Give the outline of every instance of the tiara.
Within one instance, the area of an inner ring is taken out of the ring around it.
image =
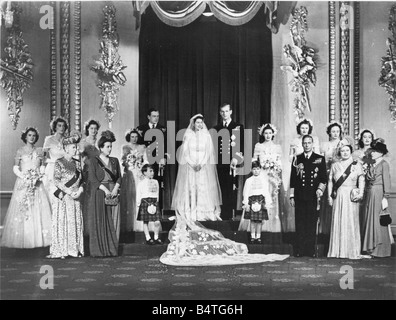
[[[345,136],[342,140],[339,141],[341,142],[339,142],[337,147],[340,149],[345,146],[348,145],[349,145],[353,146],[354,144],[354,140],[353,138],[349,136]]]
[[[265,124],[264,124],[260,127],[258,128],[258,132],[260,136],[262,135],[264,128],[268,126],[269,127],[273,130],[274,137],[276,135],[278,131],[276,127],[272,124],[271,123],[267,123]]]
[[[124,135],[125,137],[131,134],[132,131],[134,131],[138,132],[139,131],[138,128],[131,128],[126,130]]]
[[[98,127],[98,130],[101,126],[101,125],[99,121],[95,119],[92,118],[88,119],[88,120],[84,122],[84,128],[86,128],[91,121],[93,121],[97,123]]]
[[[342,123],[341,123],[337,121],[330,121],[332,122],[328,122],[326,125],[326,129],[327,129],[331,126],[333,125],[337,125],[340,126],[341,130],[342,133],[344,131],[344,127],[343,127]]]
[[[204,118],[202,114],[197,114],[193,116],[190,120],[191,121],[195,120],[196,118],[200,117]]]
[[[69,137],[66,138],[62,140],[63,145],[67,145],[72,144],[79,143],[82,137],[81,133],[78,131],[75,130],[70,133]]]
[[[309,122],[310,126],[313,127],[313,123],[312,120],[311,120],[307,118],[305,118],[301,119],[297,118],[298,119],[297,126],[301,124],[301,123],[305,121]]]

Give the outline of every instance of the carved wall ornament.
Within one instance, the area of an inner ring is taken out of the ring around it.
[[[117,32],[116,13],[116,8],[112,5],[108,5],[103,8],[104,20],[102,30],[102,39],[100,43],[100,57],[95,61],[95,65],[90,68],[97,73],[98,77],[97,86],[100,90],[101,100],[100,108],[104,110],[106,113],[110,129],[114,115],[119,109],[117,99],[117,94],[121,86],[125,85],[126,77],[122,71],[127,67],[124,65],[118,52],[119,42],[119,36]]]
[[[20,116],[21,108],[23,104],[23,95],[26,89],[28,89],[33,78],[33,61],[28,46],[22,37],[22,32],[20,22],[20,16],[22,12],[21,7],[13,3],[9,10],[13,13],[12,25],[7,30],[7,36],[6,45],[4,49],[4,59],[0,59],[0,82],[7,95],[7,107],[9,115],[14,131],[17,127]]]
[[[385,56],[381,60],[381,68],[380,72],[379,85],[384,88],[389,96],[389,108],[391,116],[391,123],[396,123],[396,5],[393,5],[390,10],[389,20],[389,24],[388,28],[391,32],[391,37],[387,39],[386,44],[388,48]]]
[[[294,110],[297,115],[297,121],[303,119],[306,108],[311,111],[309,95],[309,89],[311,84],[316,86],[317,55],[315,49],[312,48],[306,45],[305,34],[308,30],[307,16],[308,14],[307,8],[302,6],[293,10],[292,14],[293,18],[290,27],[290,33],[293,44],[291,45],[285,45],[283,49],[285,57],[287,58],[288,65],[281,66],[281,70],[286,71],[292,74],[293,78],[289,85],[295,96],[294,103]]]

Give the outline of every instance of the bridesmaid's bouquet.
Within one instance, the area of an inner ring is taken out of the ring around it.
[[[25,172],[24,171],[23,182],[21,186],[21,189],[25,189],[25,192],[23,197],[21,200],[20,205],[23,213],[24,212],[28,212],[28,210],[29,206],[33,204],[35,192],[38,182],[42,179],[44,175],[42,174],[37,170],[33,169],[30,169]],[[27,221],[30,217],[27,215],[24,216]]]
[[[143,154],[142,154],[137,150],[131,150],[131,152],[127,155],[126,160],[129,170],[136,169],[136,168],[140,170],[142,168],[144,160],[143,158]]]
[[[274,154],[269,154],[267,155],[260,155],[259,158],[262,169],[267,172],[269,179],[270,182],[273,186],[273,194],[277,194],[280,187],[282,183],[281,173],[282,171],[281,163],[278,155]]]

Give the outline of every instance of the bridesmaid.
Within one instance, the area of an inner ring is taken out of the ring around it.
[[[44,160],[43,153],[41,148],[36,148],[35,145],[39,138],[39,134],[37,129],[32,127],[28,127],[22,133],[21,138],[25,145],[17,150],[13,171],[17,177],[11,199],[5,219],[3,234],[1,240],[1,246],[13,248],[27,248],[46,247],[50,245],[51,241],[51,205],[47,193],[41,180],[42,174],[44,171]]]
[[[378,139],[374,140],[371,146],[372,150],[371,156],[375,163],[369,167],[366,177],[368,185],[367,190],[366,210],[364,218],[363,239],[363,251],[366,252],[375,257],[387,257],[391,256],[391,236],[389,226],[380,226],[380,214],[382,210],[382,203],[388,201],[386,200],[390,195],[391,187],[390,170],[388,162],[384,158],[388,151],[383,139]]]
[[[334,121],[326,126],[326,131],[329,138],[329,142],[323,142],[321,146],[321,154],[325,157],[327,172],[329,174],[332,164],[339,160],[337,153],[337,148],[342,138],[343,131],[343,127],[341,123]],[[320,221],[319,232],[323,234],[330,235],[331,224],[332,210],[327,201],[322,201],[322,204],[320,212]],[[326,190],[323,194],[327,194]]]
[[[302,137],[306,135],[310,135],[314,138],[313,152],[320,154],[319,140],[317,136],[312,136],[313,126],[313,122],[309,119],[304,118],[297,124],[296,128],[298,136],[294,139],[290,145],[289,158],[290,162],[292,162],[294,157],[302,153],[303,153],[302,141]]]
[[[122,146],[122,164],[124,167],[124,174],[122,180],[122,185],[120,197],[121,219],[121,232],[139,231],[143,232],[143,223],[137,219],[136,191],[139,183],[142,181],[144,177],[141,170],[144,164],[148,164],[148,161],[146,151],[146,146],[138,144],[139,134],[136,129],[130,129],[125,133],[125,138],[128,144]]]
[[[365,178],[361,164],[352,158],[352,146],[351,141],[341,144],[338,152],[338,156],[341,160],[332,164],[328,181],[328,200],[331,207],[332,205],[332,221],[330,237],[330,245],[328,257],[339,258],[357,259],[362,258],[361,254],[360,224],[359,226],[359,204],[357,201],[363,199]],[[354,202],[351,199],[351,192],[356,191]]]
[[[85,169],[89,167],[84,165],[86,164],[88,159],[92,157],[98,156],[100,153],[96,146],[97,142],[97,136],[100,125],[99,121],[91,119],[84,123],[84,131],[86,138],[82,139],[79,145],[79,149],[81,157],[81,166]],[[88,208],[87,193],[83,193],[81,199],[81,204],[83,213],[84,229],[84,235],[87,236],[89,235],[88,220]],[[87,182],[88,176],[88,171],[82,171],[82,179],[84,184],[88,183]]]
[[[89,159],[86,164],[88,173],[87,189],[89,202],[88,207],[89,245],[90,255],[94,257],[117,256],[118,252],[119,235],[120,227],[119,206],[117,203],[119,189],[121,181],[120,165],[118,159],[110,156],[112,149],[112,145],[116,140],[113,133],[108,130],[101,133],[101,137],[98,142],[98,147],[100,151],[100,155],[96,157]]]
[[[45,139],[43,148],[47,158],[47,164],[45,170],[45,175],[44,184],[51,200],[51,202],[55,200],[53,193],[54,193],[56,189],[54,185],[54,172],[55,164],[56,160],[64,156],[65,153],[62,142],[66,136],[66,132],[68,128],[68,123],[63,117],[57,117],[51,121],[50,128],[54,134],[46,137]]]
[[[84,255],[83,234],[83,218],[79,199],[83,191],[81,184],[81,168],[80,161],[73,158],[76,155],[81,136],[80,132],[74,131],[70,136],[62,140],[65,150],[65,156],[55,161],[54,182],[57,189],[55,193],[56,199],[53,203],[52,230],[52,239],[49,258],[59,258],[63,259],[68,256],[77,257],[81,257]]]

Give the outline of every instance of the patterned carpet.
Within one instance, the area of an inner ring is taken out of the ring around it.
[[[96,259],[88,257],[78,259],[52,260],[41,258],[43,251],[13,251],[1,250],[1,279],[0,296],[1,300],[19,299],[85,299],[172,300],[240,300],[273,299],[383,299],[392,300],[396,298],[396,258],[374,259],[354,261],[350,260],[334,259],[289,258],[281,262],[219,267],[171,267],[161,264],[158,259],[138,256],[123,256],[115,258]],[[54,271],[54,290],[44,290],[40,288],[40,279],[44,274],[38,273],[43,265],[51,265]],[[340,279],[345,275],[339,271],[343,265],[352,266],[354,275],[354,290],[344,290],[340,289]]]

